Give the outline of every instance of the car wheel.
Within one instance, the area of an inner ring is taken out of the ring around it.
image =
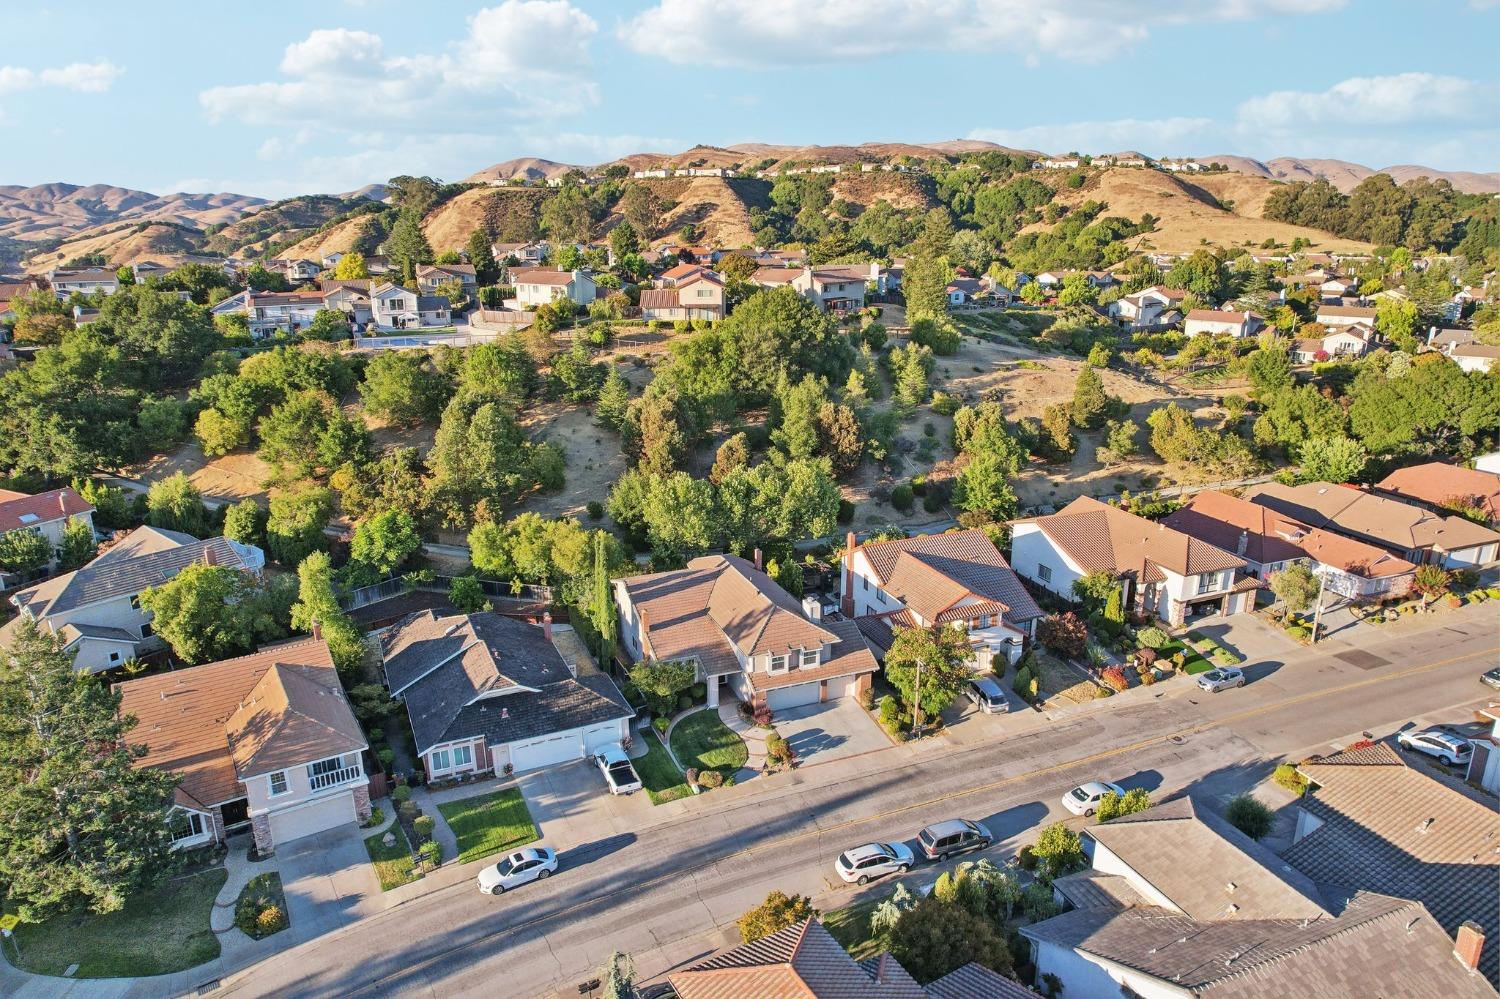
[[[906,874],[910,869],[910,865],[904,863],[899,865],[897,869],[897,874]]]
[[[1095,810],[1091,808],[1084,810],[1083,817],[1091,817],[1095,814]]]
[[[946,852],[939,854],[938,861],[940,863],[945,863],[950,859],[950,854]]]
[[[990,839],[982,839],[976,847],[975,850],[983,850],[990,847],[991,843]]]
[[[862,886],[867,885],[870,879],[869,879],[868,875],[860,874],[856,880],[856,884]]]
[[[495,885],[491,890],[491,894],[497,896],[503,894],[504,890],[504,885]]]
[[[538,875],[538,880],[543,880],[549,877],[552,872],[548,869],[543,868]]]

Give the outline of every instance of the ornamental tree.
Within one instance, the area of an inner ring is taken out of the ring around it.
[[[939,626],[932,628],[911,627],[898,629],[885,660],[885,678],[899,693],[907,708],[914,707],[919,692],[921,712],[927,719],[939,714],[962,692],[964,685],[973,674],[968,664],[972,654],[965,633],[958,628]],[[920,691],[917,690],[918,668],[920,662]]]

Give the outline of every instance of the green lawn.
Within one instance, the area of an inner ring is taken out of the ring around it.
[[[520,790],[512,789],[441,804],[438,809],[458,840],[459,862],[465,863],[532,842],[540,837]]]
[[[820,914],[820,921],[833,937],[859,962],[878,955],[884,948],[884,941],[874,936],[870,926],[870,918],[879,901],[871,900]]]
[[[673,762],[666,749],[653,731],[641,736],[649,749],[645,756],[631,760],[652,802],[656,805],[688,796],[692,793],[683,775]]]
[[[416,871],[407,840],[399,822],[393,822],[387,831],[395,836],[395,841],[389,848],[382,842],[387,832],[382,832],[365,838],[365,845],[378,877],[383,892],[416,881],[420,876]]]
[[[717,770],[726,777],[734,776],[748,759],[748,751],[743,739],[721,721],[716,710],[706,709],[689,716],[678,723],[671,733],[671,750],[682,765],[702,771]]]
[[[21,954],[19,968],[35,973],[61,977],[73,963],[79,966],[74,978],[141,977],[182,971],[218,957],[221,948],[208,923],[214,899],[228,877],[224,868],[218,867],[173,880],[156,890],[130,898],[122,909],[104,916],[82,910],[61,914],[41,924],[21,924],[15,931]],[[5,957],[14,961],[16,949],[7,941]]]

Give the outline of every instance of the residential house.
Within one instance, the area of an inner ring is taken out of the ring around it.
[[[492,245],[492,253],[497,262],[507,266],[534,267],[540,266],[550,253],[550,245],[544,241],[508,242],[497,242]]]
[[[74,305],[72,309],[72,316],[75,327],[83,327],[99,320],[102,315],[102,311],[97,309],[86,309],[80,305]]]
[[[1369,307],[1336,305],[1319,305],[1315,321],[1329,330],[1359,324],[1374,328],[1377,318],[1377,310]]]
[[[1355,601],[1368,601],[1404,595],[1414,578],[1416,566],[1382,548],[1301,523],[1266,506],[1209,489],[1193,495],[1187,504],[1163,520],[1168,527],[1246,559],[1246,572],[1268,584],[1274,574],[1294,564],[1303,564],[1322,580],[1329,591]]]
[[[1426,341],[1428,346],[1450,356],[1453,348],[1478,342],[1477,336],[1471,329],[1459,328],[1440,328],[1436,326],[1430,326]]]
[[[264,569],[265,557],[261,549],[221,537],[201,541],[183,533],[141,526],[81,568],[11,594],[10,601],[19,612],[62,639],[79,669],[91,673],[113,668],[160,644],[151,627],[149,613],[140,608],[139,597],[146,588],[163,584],[188,565],[201,562],[229,567],[259,575]],[[0,629],[0,646],[5,646],[20,617]]]
[[[353,328],[362,329],[372,321],[373,315],[370,297],[370,288],[373,281],[362,280],[326,280],[319,282],[323,292],[324,309],[341,312]]]
[[[547,268],[513,268],[509,277],[515,290],[515,306],[507,302],[508,307],[530,310],[565,299],[572,301],[577,307],[584,308],[595,300],[597,293],[595,281],[589,273],[582,270],[564,271]]]
[[[750,282],[762,288],[789,286],[824,311],[841,312],[854,311],[864,307],[866,289],[864,280],[839,271],[824,269],[768,266],[760,268],[751,275]]]
[[[888,951],[857,962],[814,917],[749,943],[735,947],[668,975],[668,991],[661,995],[678,999],[1040,999],[1034,991],[971,961],[925,986],[919,985]]]
[[[366,271],[373,277],[385,276],[400,269],[390,262],[389,256],[377,254],[372,255],[366,254],[365,259]]]
[[[1492,702],[1485,707],[1476,711],[1476,717],[1490,726],[1489,731],[1483,735],[1471,738],[1472,753],[1466,772],[1466,780],[1496,794],[1500,794],[1500,703]]]
[[[1356,294],[1359,282],[1357,278],[1351,277],[1347,278],[1335,275],[1328,277],[1318,286],[1322,302],[1332,305],[1341,305],[1345,298]]]
[[[1124,329],[1142,330],[1167,326],[1178,321],[1179,315],[1175,310],[1188,295],[1185,291],[1154,286],[1133,294],[1123,296],[1107,306],[1107,315]]]
[[[270,260],[267,267],[282,274],[290,281],[294,283],[303,283],[316,280],[322,269],[320,264],[311,260],[300,258],[283,259]]]
[[[989,537],[982,530],[972,529],[855,545],[855,534],[848,534],[841,562],[841,613],[856,620],[869,642],[883,655],[890,647],[894,628],[948,626],[964,630],[974,651],[974,667],[987,670],[996,659],[1013,663],[1020,659],[1026,640],[1034,636],[1036,623],[1044,615]]]
[[[226,833],[248,826],[262,855],[308,835],[367,820],[371,813],[368,778],[361,759],[368,745],[346,698],[325,641],[318,635],[268,647],[247,656],[117,683],[121,713],[139,720],[129,740],[146,745],[146,752],[133,765],[169,771],[181,777],[169,818],[176,848],[191,848],[224,841]]]
[[[555,644],[550,617],[540,626],[488,612],[446,616],[430,610],[415,612],[380,633],[384,674],[391,696],[404,703],[427,780],[483,773],[521,772],[578,760],[627,740],[632,711],[611,679],[588,664],[571,667]]]
[[[1374,486],[1376,491],[1406,502],[1415,504],[1440,513],[1454,512],[1459,508],[1477,509],[1492,527],[1500,522],[1500,473],[1463,467],[1446,462],[1429,462],[1395,470]]]
[[[419,265],[416,270],[416,281],[420,292],[429,295],[437,295],[441,287],[457,282],[461,285],[463,296],[471,301],[477,297],[477,281],[475,269],[472,264],[442,264],[438,265]]]
[[[1363,356],[1375,347],[1378,339],[1375,327],[1362,321],[1328,327],[1322,337],[1300,338],[1294,341],[1290,352],[1293,363],[1309,363],[1337,358],[1355,358]]]
[[[115,293],[119,288],[119,282],[116,270],[108,268],[59,269],[46,271],[47,280],[59,300],[65,300],[74,294],[89,295],[97,293],[107,295]]]
[[[23,297],[38,289],[38,284],[34,279],[24,281],[10,281],[0,282],[0,323],[13,323],[17,318],[13,302]]]
[[[149,279],[165,277],[172,272],[172,268],[153,261],[141,261],[129,265],[136,284],[145,284]]]
[[[1475,457],[1475,468],[1482,471],[1500,473],[1500,450]]]
[[[1071,584],[1089,573],[1104,572],[1119,581],[1125,608],[1178,625],[1194,614],[1233,614],[1252,610],[1260,582],[1246,572],[1246,559],[1159,523],[1155,523],[1089,497],[1080,497],[1055,514],[1013,521],[1012,564],[1018,573],[1064,598],[1075,599]]]
[[[325,292],[318,290],[300,290],[288,292],[260,292],[247,289],[225,299],[210,309],[212,315],[242,314],[247,318],[250,335],[257,339],[279,334],[291,334],[308,328],[318,313],[325,309]]]
[[[1448,354],[1462,371],[1486,373],[1490,372],[1500,357],[1500,347],[1479,343],[1473,343],[1454,347]]]
[[[708,705],[719,704],[721,681],[740,700],[778,710],[854,696],[869,689],[877,663],[853,620],[825,618],[815,598],[799,602],[754,564],[734,555],[712,555],[692,560],[682,569],[618,579],[613,582],[623,650],[632,661],[686,661],[694,663],[698,681],[708,684]]]
[[[54,552],[62,545],[66,527],[77,518],[93,530],[92,514],[95,508],[70,487],[34,494],[0,489],[0,537],[19,531],[31,531],[42,535]],[[55,556],[47,565],[52,566],[56,564]]]
[[[725,290],[723,281],[711,271],[701,270],[696,274],[676,281],[669,286],[642,290],[639,305],[644,319],[665,321],[688,320],[704,320],[717,321],[725,316]],[[679,265],[683,267],[696,267],[696,265]]]
[[[320,263],[323,270],[330,270],[335,268],[339,262],[346,254],[341,251],[334,251],[325,254],[320,258]]]
[[[1340,752],[1304,761],[1297,769],[1312,783],[1298,801],[1293,843],[1282,858],[1318,883],[1356,892],[1376,892],[1419,902],[1447,935],[1458,940],[1446,965],[1478,970],[1492,986],[1500,979],[1500,890],[1500,852],[1496,848],[1495,800],[1424,763],[1412,766],[1390,744],[1379,742],[1353,745]],[[1421,990],[1404,990],[1406,994],[1454,994],[1434,978]],[[1406,959],[1412,952],[1398,944],[1391,948]]]
[[[877,262],[872,261],[867,263],[847,264],[825,264],[818,268],[818,272],[831,278],[845,277],[853,281],[861,282],[865,285],[866,293],[885,294],[899,286],[899,276],[893,276],[891,269],[885,268]]]
[[[1201,334],[1214,335],[1226,335],[1239,339],[1257,335],[1265,323],[1264,318],[1248,310],[1240,312],[1202,309],[1188,311],[1185,318],[1184,331],[1189,337]]]
[[[1032,164],[1034,169],[1077,169],[1080,165],[1080,160],[1076,158],[1049,158],[1036,161]]]
[[[1318,482],[1289,486],[1273,482],[1250,487],[1244,494],[1245,499],[1270,508],[1302,524],[1317,527],[1385,549],[1413,564],[1436,563],[1448,568],[1468,568],[1486,565],[1500,556],[1500,533],[1458,516],[1440,514],[1352,486]]]
[[[947,297],[947,306],[951,308],[963,306],[972,302],[987,290],[981,280],[967,276],[957,276],[946,285],[945,290]]]
[[[680,282],[706,275],[710,275],[722,281],[722,277],[707,266],[694,263],[680,262],[664,271],[658,276],[657,281],[659,287],[672,287]]]
[[[384,282],[372,287],[370,294],[371,321],[383,329],[418,329],[449,326],[452,322],[450,301],[444,296],[421,295],[389,282]]]
[[[1081,830],[1090,869],[1061,877],[1053,883],[1054,898],[1069,910],[1019,930],[1030,943],[1037,976],[1057,976],[1062,996],[1131,996],[1146,999],[1280,999],[1291,996],[1317,996],[1321,999],[1368,999],[1373,996],[1493,997],[1493,989],[1455,954],[1455,942],[1421,900],[1382,891],[1332,888],[1294,867],[1211,811],[1182,798]],[[1345,861],[1357,871],[1358,856]]]

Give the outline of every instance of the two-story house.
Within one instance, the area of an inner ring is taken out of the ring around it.
[[[0,536],[19,531],[33,531],[44,537],[55,554],[48,566],[56,565],[55,553],[62,543],[66,527],[76,518],[93,528],[92,514],[95,508],[70,487],[30,495],[0,488]]]
[[[1331,592],[1358,602],[1401,596],[1407,591],[1415,575],[1415,565],[1381,548],[1299,522],[1269,507],[1220,492],[1209,490],[1194,494],[1187,504],[1163,520],[1168,527],[1246,559],[1246,572],[1267,584],[1273,575],[1295,564],[1305,564]]]
[[[1330,330],[1337,328],[1359,324],[1371,327],[1375,327],[1378,313],[1375,308],[1356,306],[1330,305],[1320,305],[1317,311],[1315,322]]]
[[[1130,996],[1145,999],[1273,999],[1315,995],[1323,999],[1367,999],[1371,996],[1493,997],[1493,991],[1468,958],[1472,941],[1461,932],[1456,941],[1424,903],[1383,888],[1339,890],[1300,870],[1190,798],[1179,798],[1135,814],[1085,828],[1081,834],[1090,869],[1061,877],[1053,883],[1054,899],[1068,911],[1019,930],[1030,943],[1038,978],[1056,976],[1062,996]],[[1361,861],[1351,856],[1348,867],[1357,871]]]
[[[789,286],[824,311],[841,312],[858,310],[864,306],[866,286],[864,278],[841,271],[808,267],[766,266],[758,269],[751,276],[750,281],[757,286],[766,289]]]
[[[645,289],[641,292],[640,305],[643,319],[668,321],[697,319],[715,321],[723,318],[725,313],[725,291],[723,281],[711,271],[701,271],[660,288]],[[697,265],[679,265],[684,267]]]
[[[147,750],[133,765],[167,770],[181,777],[169,818],[176,848],[188,849],[223,841],[226,834],[249,826],[258,851],[264,855],[291,841],[326,830],[367,820],[371,813],[368,779],[361,758],[368,745],[346,698],[325,641],[316,636],[267,647],[251,655],[117,683],[121,714],[135,716],[138,724],[128,737]]]
[[[1308,363],[1338,358],[1355,358],[1363,356],[1372,350],[1378,341],[1378,335],[1373,323],[1357,322],[1336,325],[1326,328],[1321,336],[1297,338],[1293,341],[1290,352],[1293,363]]]
[[[1246,559],[1168,527],[1088,497],[1080,497],[1055,514],[1013,521],[1012,564],[1019,574],[1067,599],[1076,599],[1071,584],[1092,572],[1106,572],[1119,582],[1125,607],[1178,626],[1194,614],[1233,614],[1252,610],[1259,581],[1245,573]]]
[[[202,541],[182,533],[142,526],[81,568],[14,593],[9,599],[22,615],[35,621],[45,630],[60,636],[74,656],[77,669],[92,673],[114,668],[140,653],[160,646],[151,626],[149,613],[140,608],[139,595],[150,587],[161,585],[187,566],[202,561],[260,575],[265,565],[265,554],[258,548],[221,537]],[[19,618],[0,629],[0,647],[8,644],[9,631],[19,622]]]
[[[510,276],[515,293],[514,304],[507,302],[507,307],[529,310],[565,299],[572,301],[575,306],[585,308],[596,299],[597,285],[589,272],[579,270],[567,271],[545,268],[512,268]]]
[[[274,259],[269,262],[268,266],[272,269],[281,273],[290,281],[294,283],[303,283],[316,280],[323,268],[320,264],[311,260],[300,258]]]
[[[550,246],[545,240],[524,242],[497,242],[492,245],[492,253],[496,261],[503,265],[515,267],[537,267],[545,261],[550,252]]]
[[[1244,494],[1245,499],[1270,508],[1294,520],[1382,548],[1415,565],[1431,562],[1449,568],[1466,568],[1486,565],[1500,556],[1500,533],[1459,516],[1441,514],[1355,487],[1324,482],[1312,482],[1288,486],[1273,482],[1250,487]]]
[[[1187,313],[1184,323],[1184,333],[1190,337],[1202,334],[1213,335],[1226,335],[1239,339],[1256,335],[1264,325],[1264,318],[1247,310],[1240,312],[1220,310],[1194,309]]]
[[[1187,296],[1187,291],[1154,286],[1133,294],[1123,296],[1107,306],[1107,315],[1124,329],[1146,329],[1168,325],[1176,321],[1178,317],[1176,310]]]
[[[422,295],[390,282],[384,282],[372,287],[369,295],[372,321],[382,329],[417,329],[449,326],[452,322],[450,302],[446,297]]]
[[[108,268],[58,269],[47,271],[46,276],[53,291],[60,300],[65,300],[74,294],[89,295],[99,293],[110,296],[119,289],[119,282],[116,270]]]
[[[613,580],[622,649],[635,661],[682,661],[694,663],[698,680],[708,685],[708,705],[717,706],[722,684],[739,700],[777,710],[853,696],[869,688],[877,663],[854,620],[824,618],[815,599],[799,602],[753,563],[733,555],[711,555],[694,559],[683,569]]]
[[[245,315],[252,338],[258,339],[279,334],[291,334],[308,328],[318,313],[325,309],[325,293],[317,290],[303,290],[288,292],[260,292],[245,290],[229,297],[211,308],[210,313],[215,316],[236,314]]]
[[[997,659],[1013,663],[1020,658],[1026,640],[1034,635],[1036,622],[1044,615],[988,536],[981,530],[971,529],[856,545],[854,533],[848,534],[841,564],[841,607],[843,615],[855,618],[867,639],[882,653],[889,649],[893,628],[949,626],[964,630],[973,648],[975,669],[990,669]]]
[[[371,280],[330,280],[326,279],[320,282],[323,293],[323,303],[325,309],[342,312],[353,329],[363,329],[373,318],[370,297]]]
[[[437,265],[419,265],[416,270],[416,278],[419,291],[428,295],[436,295],[442,286],[457,282],[461,285],[463,296],[472,302],[477,294],[477,281],[475,269],[472,264],[439,264]]]
[[[430,610],[413,613],[380,633],[385,678],[392,697],[405,704],[417,750],[429,780],[481,773],[522,772],[582,759],[626,739],[633,711],[611,679],[596,670],[577,671],[557,648],[549,616],[541,626],[487,612],[469,615],[440,616]]]

